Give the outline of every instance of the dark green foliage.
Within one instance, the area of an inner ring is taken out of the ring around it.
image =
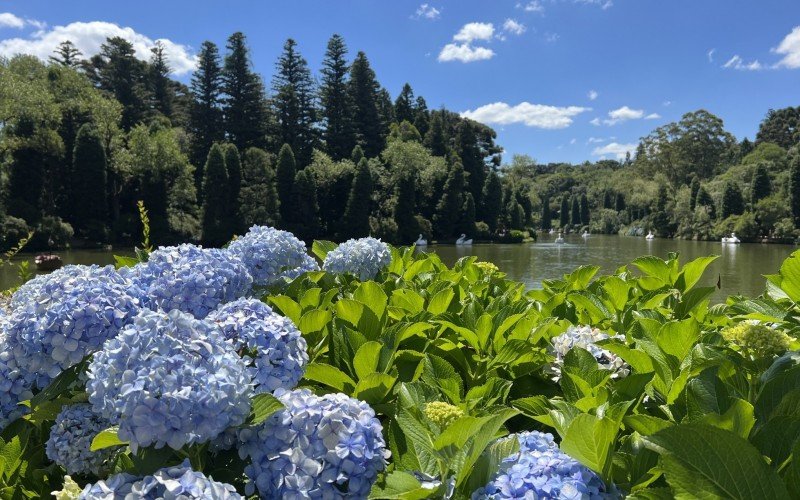
[[[429,123],[430,119],[426,101],[422,96],[417,96],[414,111],[414,119],[413,123],[422,137],[425,137],[429,128]]]
[[[392,123],[390,126],[389,141],[398,140],[405,142],[421,142],[421,136],[417,129],[408,121],[403,121],[399,123]]]
[[[614,207],[617,212],[621,212],[625,210],[626,206],[625,202],[625,198],[623,194],[621,193],[617,193],[616,196],[615,203],[615,207]]]
[[[368,236],[370,228],[369,219],[371,212],[371,197],[373,189],[372,175],[366,158],[362,158],[356,168],[356,172],[348,198],[341,225],[341,235],[342,239],[358,238]]]
[[[751,202],[753,206],[759,201],[769,196],[772,191],[771,181],[766,167],[763,163],[759,163],[756,167],[751,184]]]
[[[279,202],[271,156],[263,150],[256,148],[249,148],[244,154],[242,164],[242,181],[239,196],[239,217],[245,229],[254,225],[265,225],[276,226],[279,221]]]
[[[269,126],[269,115],[265,103],[265,95],[262,81],[259,75],[252,71],[250,59],[245,37],[240,31],[230,36],[227,43],[227,52],[222,73],[223,91],[225,95],[223,109],[228,139],[240,150],[244,150],[250,147],[266,147],[266,137]]]
[[[73,69],[79,67],[81,60],[82,53],[71,41],[67,40],[60,43],[54,51],[54,55],[49,57],[49,61],[66,67],[73,68]]]
[[[459,124],[457,131],[455,147],[455,151],[461,159],[467,179],[469,190],[477,203],[481,203],[482,199],[482,191],[486,177],[486,167],[483,161],[483,157],[477,143],[477,138],[472,123],[465,120]]]
[[[272,86],[274,94],[271,101],[278,124],[278,139],[281,143],[290,145],[295,155],[297,164],[302,168],[310,163],[312,151],[316,144],[317,133],[314,127],[317,120],[317,112],[314,106],[314,84],[306,61],[297,50],[297,43],[291,38],[285,42],[282,53],[276,65],[276,72],[273,77]]]
[[[377,95],[376,102],[381,125],[380,133],[383,140],[385,141],[387,135],[391,124],[396,121],[392,99],[389,91],[378,84],[379,88]]]
[[[694,176],[690,184],[690,211],[694,211],[696,204],[697,195],[699,191],[700,187],[700,181],[698,177]]]
[[[582,225],[588,225],[590,222],[590,210],[588,200],[586,194],[582,194],[580,198],[580,219]]]
[[[478,218],[487,224],[491,231],[495,231],[503,208],[502,191],[502,185],[499,177],[496,172],[491,171],[487,177],[482,192],[480,210],[478,214]]]
[[[278,156],[276,172],[276,181],[277,191],[280,202],[280,211],[281,219],[286,223],[290,223],[294,221],[296,212],[291,204],[294,197],[293,185],[296,177],[296,166],[293,152],[291,148],[288,144],[284,144],[281,148]]]
[[[796,107],[789,107],[777,110],[770,109],[765,118],[761,123],[756,138],[756,145],[766,142],[776,144],[787,150],[800,143],[800,106]]]
[[[108,214],[108,208],[106,196],[106,180],[107,164],[106,155],[99,136],[93,126],[86,124],[80,128],[77,136],[73,159],[73,167],[70,181],[72,185],[72,193],[71,205],[75,223],[73,225],[78,234],[96,241],[105,241],[107,237],[106,230]]]
[[[173,113],[174,90],[169,75],[171,71],[167,58],[164,44],[159,39],[151,50],[152,54],[147,76],[148,84],[152,98],[152,107],[164,116],[171,117]]]
[[[223,147],[216,143],[210,150],[204,169],[205,169],[203,191],[202,241],[207,245],[220,246],[229,240],[233,233],[228,223],[229,219],[229,213],[227,207],[229,200],[228,186],[229,180],[225,162],[225,155]]]
[[[380,88],[373,71],[366,56],[363,52],[359,52],[354,60],[350,69],[349,92],[350,98],[353,108],[353,120],[357,143],[362,146],[367,157],[376,157],[384,147],[383,125],[378,106],[378,95]]]
[[[789,193],[791,212],[795,222],[795,226],[800,226],[800,152],[796,147],[790,161]]]
[[[325,143],[326,152],[335,160],[345,159],[351,152],[356,142],[353,121],[351,96],[348,92],[348,64],[346,60],[347,48],[342,37],[336,34],[331,37],[328,43],[321,71],[322,77],[319,91],[322,117],[324,124],[323,139]]]
[[[579,196],[573,195],[571,199],[571,203],[570,212],[571,213],[570,224],[574,226],[578,226],[581,222],[580,201]]]
[[[550,206],[550,201],[548,197],[542,199],[541,228],[544,231],[549,231],[552,227],[552,214]]]
[[[560,228],[564,228],[568,225],[570,220],[569,213],[569,199],[565,194],[562,198],[560,206],[560,217],[559,221],[560,225]]]
[[[355,164],[358,165],[360,162],[364,157],[364,152],[361,146],[360,145],[356,145],[353,149],[350,156],[351,161]]]
[[[231,144],[225,144],[224,149],[225,164],[228,176],[228,183],[227,190],[229,202],[226,205],[228,212],[231,226],[231,230],[237,233],[244,229],[242,220],[239,220],[239,198],[242,182],[242,167],[240,155],[235,145]]]
[[[732,182],[728,182],[724,187],[720,210],[722,219],[725,219],[732,215],[741,215],[744,211],[744,199],[738,185]]]
[[[447,153],[447,139],[445,133],[445,129],[441,112],[433,112],[430,120],[429,129],[425,136],[424,141],[425,146],[429,148],[434,156],[445,156]]]
[[[738,155],[739,159],[746,157],[750,153],[754,150],[755,146],[749,139],[745,137],[739,144],[739,153]]]
[[[470,192],[464,194],[464,203],[462,208],[461,219],[459,225],[458,232],[465,233],[468,237],[472,237],[475,233],[476,211],[475,202]]]
[[[288,225],[291,231],[295,233],[301,240],[306,241],[312,240],[318,236],[320,232],[319,210],[317,202],[317,197],[315,185],[311,172],[304,169],[297,173],[295,179],[293,186],[293,196],[291,204],[296,215],[295,218],[296,222]]]
[[[523,208],[516,200],[512,198],[506,208],[507,218],[508,224],[511,229],[523,229],[525,224],[525,214]]]
[[[96,75],[98,85],[101,89],[109,91],[123,107],[121,125],[124,130],[128,130],[143,119],[145,115],[147,95],[145,84],[145,64],[135,57],[135,50],[130,42],[121,37],[111,37],[101,47],[100,53],[92,57],[91,61]]]
[[[716,218],[716,208],[713,199],[703,186],[700,186],[696,199],[695,206],[698,207],[702,206],[708,208],[710,215],[712,219]]]
[[[612,191],[608,190],[606,190],[603,195],[603,208],[608,209],[613,209],[614,207],[614,195]]]
[[[204,162],[212,145],[216,142],[223,140],[225,131],[221,106],[222,96],[222,71],[218,49],[214,42],[204,41],[198,56],[198,67],[192,76],[191,89],[193,100],[190,116],[189,127],[192,133],[191,156],[194,165],[199,165]],[[197,188],[202,187],[202,175],[203,169],[197,168]]]
[[[465,188],[464,170],[460,160],[457,156],[450,160],[451,164],[448,170],[448,176],[446,180],[441,198],[436,208],[436,213],[434,217],[434,233],[441,238],[449,238],[455,236],[461,217],[464,201],[463,193]]]
[[[416,209],[415,199],[416,195],[415,190],[415,178],[411,172],[406,171],[400,174],[395,187],[395,201],[393,215],[394,220],[397,227],[397,237],[400,242],[408,245],[416,240],[420,231],[415,217]]]
[[[414,98],[414,93],[409,83],[405,83],[394,104],[394,118],[396,122],[408,121],[409,123],[413,123],[415,119]]]

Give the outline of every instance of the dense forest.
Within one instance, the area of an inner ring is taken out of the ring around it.
[[[65,40],[47,63],[26,54],[0,61],[0,248],[9,248],[33,229],[32,249],[133,242],[140,230],[137,201],[142,200],[150,213],[153,239],[158,245],[191,240],[219,246],[255,223],[289,229],[305,240],[320,238],[339,240],[370,234],[394,243],[409,244],[420,235],[450,242],[462,232],[480,239],[519,241],[525,232],[558,227],[568,231],[633,234],[653,230],[658,236],[709,239],[735,231],[743,239],[794,240],[800,219],[800,107],[768,111],[755,139],[738,141],[724,129],[723,120],[704,110],[688,113],[679,122],[663,125],[641,140],[633,157],[580,164],[538,164],[528,156],[517,156],[503,166],[494,130],[443,108],[431,110],[407,83],[395,98],[380,84],[363,51],[350,60],[344,40],[336,34],[330,38],[319,75],[313,75],[294,40],[286,40],[269,85],[253,70],[244,34],[230,35],[223,54],[213,42],[203,42],[189,86],[173,79],[164,47],[157,44],[145,62],[123,38],[109,38],[99,53],[87,58]]]

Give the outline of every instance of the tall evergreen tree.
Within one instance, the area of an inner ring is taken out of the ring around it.
[[[159,39],[151,50],[152,54],[148,71],[149,86],[154,110],[167,117],[172,117],[173,113],[174,90],[169,76],[171,69],[165,52],[166,48],[164,44]]]
[[[571,201],[571,217],[570,222],[573,226],[577,226],[581,224],[580,204],[579,197],[574,195],[573,194]]]
[[[249,148],[244,154],[242,164],[242,182],[239,194],[239,217],[245,228],[255,225],[265,225],[276,226],[279,221],[279,201],[275,181],[275,176],[270,155],[263,150],[256,148]]]
[[[297,222],[293,223],[288,226],[301,240],[306,241],[314,240],[320,233],[320,227],[319,212],[316,188],[314,181],[312,171],[305,169],[297,172],[292,188],[293,190],[293,197],[290,203],[296,215],[295,219]]]
[[[225,131],[221,106],[222,94],[222,71],[218,49],[216,45],[209,41],[204,41],[198,56],[197,69],[194,73],[191,80],[191,91],[193,98],[190,116],[189,126],[192,133],[191,140],[191,156],[193,164],[200,165],[208,155],[209,150],[214,143],[223,140]],[[196,172],[196,185],[198,189],[202,186],[202,168],[198,168]]]
[[[569,199],[565,194],[562,198],[560,208],[560,228],[564,229],[568,225],[570,220],[569,213]]]
[[[234,232],[229,226],[229,214],[228,210],[229,196],[227,187],[229,183],[223,146],[215,143],[210,150],[204,169],[205,169],[203,189],[202,193],[203,197],[202,238],[205,245],[220,246],[228,241]]]
[[[414,111],[414,119],[413,123],[423,138],[425,137],[428,131],[430,118],[426,100],[421,96],[417,96]]]
[[[369,217],[371,213],[371,198],[373,187],[372,175],[369,169],[367,158],[362,158],[357,167],[348,198],[341,226],[341,234],[342,238],[346,239],[363,237],[369,235],[370,231]]]
[[[481,203],[482,191],[485,181],[487,168],[483,161],[483,157],[477,143],[477,139],[472,124],[466,120],[459,123],[456,137],[455,150],[461,159],[467,178],[469,191],[473,194],[474,199],[477,203]]]
[[[613,209],[614,207],[614,194],[611,190],[607,190],[604,192],[603,201],[603,208],[608,209]]]
[[[487,177],[482,190],[482,202],[480,206],[479,218],[488,225],[491,231],[496,231],[503,207],[503,198],[502,185],[497,172],[491,171]]]
[[[615,201],[615,205],[614,207],[617,212],[621,212],[625,210],[626,209],[626,205],[624,196],[622,193],[618,193],[617,192]]]
[[[320,91],[321,112],[324,123],[323,137],[327,154],[337,161],[348,157],[356,144],[352,110],[351,96],[348,92],[348,64],[346,60],[347,48],[341,36],[334,34],[329,41],[322,65]]]
[[[260,77],[251,70],[251,65],[245,37],[240,31],[230,36],[227,43],[227,53],[224,60],[224,67],[222,73],[223,89],[225,96],[223,110],[228,139],[240,150],[244,150],[250,147],[265,147],[269,120],[269,116],[265,101],[264,87]]]
[[[92,63],[97,73],[98,83],[101,89],[109,91],[123,107],[120,125],[127,131],[144,118],[146,109],[147,91],[144,83],[145,63],[136,58],[133,44],[121,37],[113,37],[108,39],[101,46],[100,53],[92,58]]]
[[[245,229],[242,222],[239,218],[239,198],[242,182],[242,165],[240,155],[235,145],[229,143],[224,145],[224,151],[225,163],[228,176],[228,184],[227,188],[228,196],[228,200],[227,206],[231,228],[230,229],[237,233]]]
[[[297,45],[294,39],[289,38],[285,43],[281,54],[276,65],[276,71],[273,77],[272,86],[274,94],[272,103],[278,123],[279,141],[292,147],[297,162],[302,168],[310,163],[313,150],[316,144],[316,135],[315,124],[317,120],[317,112],[314,101],[314,84],[306,61],[297,50]]]
[[[437,156],[446,156],[447,152],[447,139],[445,133],[445,129],[442,112],[433,112],[430,120],[429,129],[424,138],[424,145],[430,149],[432,155]]]
[[[82,53],[69,39],[60,43],[54,51],[54,55],[49,57],[49,61],[67,67],[75,69],[80,66]]]
[[[586,194],[582,194],[580,198],[580,217],[582,225],[588,225],[590,222],[590,209],[588,201]]]
[[[381,125],[380,134],[385,146],[385,140],[388,135],[391,124],[397,119],[395,119],[394,106],[392,100],[391,95],[387,89],[380,87],[378,91],[376,101]]]
[[[409,123],[413,123],[415,119],[415,103],[413,91],[409,83],[405,83],[394,104],[394,118],[396,122],[408,121]]]
[[[512,196],[506,208],[507,218],[510,228],[515,229],[524,229],[524,219],[525,217],[523,207]]]
[[[770,178],[765,165],[763,163],[759,163],[756,167],[752,180],[751,187],[751,202],[753,206],[759,201],[769,196],[772,190]]]
[[[727,182],[724,187],[721,208],[721,217],[724,219],[732,215],[741,215],[744,211],[744,199],[738,185],[732,182]]]
[[[378,93],[380,88],[373,71],[366,56],[363,52],[359,52],[352,64],[350,70],[349,93],[353,108],[354,128],[358,143],[363,147],[365,154],[369,157],[376,157],[383,150],[383,126],[378,106]]]
[[[417,239],[419,229],[415,217],[415,209],[416,188],[414,176],[410,169],[400,173],[394,190],[395,196],[395,203],[393,213],[393,217],[397,228],[397,235],[400,243],[409,244]]]
[[[290,145],[284,144],[281,148],[278,156],[276,172],[276,182],[278,195],[280,202],[280,215],[284,223],[290,223],[294,221],[296,212],[292,202],[294,195],[293,185],[296,178],[296,165],[293,152]]]
[[[470,237],[475,233],[476,211],[475,201],[470,192],[466,192],[464,195],[464,203],[462,208],[461,219],[459,223],[458,231]]]
[[[79,235],[99,241],[105,241],[107,236],[106,231],[106,225],[108,221],[108,210],[106,194],[107,159],[100,137],[92,125],[86,124],[80,128],[77,136],[73,158],[73,165],[71,178],[72,186],[71,193],[73,197],[70,204],[74,218],[74,226]]]
[[[700,186],[700,181],[697,176],[693,176],[692,180],[690,184],[690,210],[694,212],[696,205],[697,193],[699,192]]]
[[[450,161],[450,166],[447,179],[445,183],[442,195],[436,208],[436,213],[434,217],[434,231],[437,236],[441,238],[449,238],[454,236],[459,223],[464,202],[464,198],[463,193],[465,188],[464,171],[460,159],[455,155]]]
[[[363,149],[358,145],[356,145],[353,149],[351,153],[350,159],[354,164],[358,165],[363,158],[365,157]]]
[[[552,227],[552,214],[550,206],[550,200],[546,195],[542,200],[541,227],[543,231],[549,231]]]
[[[710,217],[715,220],[716,216],[716,209],[713,198],[709,194],[701,184],[696,199],[695,206],[698,207],[702,206],[708,208]]]
[[[800,227],[800,151],[795,150],[790,160],[789,192],[791,212],[795,223],[795,227]]]

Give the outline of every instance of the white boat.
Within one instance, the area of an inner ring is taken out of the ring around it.
[[[736,237],[735,233],[731,233],[731,237],[723,237],[720,241],[724,244],[738,244],[741,242],[739,238],[737,237]]]
[[[419,234],[419,236],[417,240],[416,240],[414,244],[418,247],[425,246],[427,246],[428,243],[426,239],[425,240],[422,234]]]
[[[555,230],[552,228],[550,229],[548,234],[555,234]]]
[[[582,233],[582,237],[585,239],[590,237],[590,233],[588,231],[584,231],[584,233]]]
[[[473,239],[466,239],[466,236],[463,232],[460,237],[456,240],[456,245],[461,246],[472,245],[473,241]]]
[[[651,230],[649,231],[645,238],[647,239],[645,240],[653,240],[655,237]]]
[[[558,244],[562,244],[565,242],[562,231],[561,233],[560,231],[558,234],[558,236],[555,240],[555,243]]]

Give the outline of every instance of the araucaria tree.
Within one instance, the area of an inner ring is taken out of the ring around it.
[[[202,240],[206,245],[219,246],[225,243],[231,238],[232,231],[229,227],[228,201],[229,203],[228,186],[229,180],[225,162],[225,157],[223,146],[215,143],[210,150],[205,166],[203,194]]]
[[[335,160],[340,160],[349,156],[355,145],[355,134],[353,122],[351,97],[348,91],[348,64],[346,60],[347,48],[342,37],[338,35],[333,35],[328,43],[321,71],[322,76],[319,90],[322,119],[324,123],[323,136],[326,152]]]
[[[367,157],[375,157],[381,152],[384,146],[384,136],[383,125],[378,107],[378,93],[380,88],[373,71],[366,56],[363,52],[359,52],[353,62],[350,70],[349,93],[353,108],[354,127],[358,143],[363,149]]]
[[[223,108],[225,123],[225,127],[229,141],[236,145],[239,150],[244,150],[250,147],[265,147],[269,118],[268,111],[266,107],[264,89],[260,76],[252,71],[248,50],[245,37],[240,31],[229,36],[222,75],[224,95]]]
[[[191,154],[193,164],[200,165],[204,162],[212,145],[216,142],[223,140],[225,132],[221,107],[222,99],[222,69],[220,65],[220,58],[217,46],[209,41],[204,41],[198,56],[198,66],[192,77],[191,86],[193,102],[190,114],[189,127],[192,133]],[[203,168],[198,168],[196,176],[198,191],[202,184]]]
[[[311,74],[306,61],[297,50],[297,43],[291,38],[285,42],[283,51],[276,65],[276,72],[272,80],[273,96],[271,101],[278,124],[279,138],[280,143],[287,144],[291,146],[298,164],[303,167],[310,163],[313,149],[316,144],[317,132],[314,125],[317,120],[317,112],[314,101],[315,89]]]

